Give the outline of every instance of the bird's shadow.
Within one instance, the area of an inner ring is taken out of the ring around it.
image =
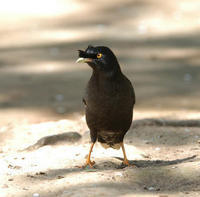
[[[128,167],[123,164],[119,164],[121,160],[122,162],[123,160],[124,159],[119,157],[115,157],[113,158],[119,161],[115,162],[117,161],[98,161],[93,167],[93,168],[88,167],[84,168],[80,168],[76,166],[69,168],[55,169],[51,169],[44,172],[39,172],[32,176],[29,177],[39,180],[48,179],[56,179],[63,178],[68,175],[73,173],[74,174],[82,172],[95,172],[111,170],[115,170],[122,169]],[[172,160],[168,161],[160,160],[129,160],[130,165],[136,166],[138,168],[157,167],[160,167],[165,166],[174,165],[187,162],[191,162],[198,156],[194,155],[193,156],[180,159]]]
[[[166,160],[129,160],[130,165],[133,165],[139,168],[153,167],[166,166],[171,165],[175,165],[181,163],[183,163],[188,161],[192,162],[191,161],[198,156],[194,155],[192,156],[180,159],[170,160],[164,161]],[[128,166],[126,166],[122,163],[120,167],[119,165],[119,168],[124,168]],[[114,157],[117,159],[121,161],[123,161],[123,158],[118,157]]]

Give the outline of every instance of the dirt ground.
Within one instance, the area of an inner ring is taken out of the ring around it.
[[[0,12],[0,110],[0,197],[99,197],[108,196],[127,197],[167,197],[188,196],[195,197],[200,196],[200,106],[199,101],[200,93],[199,89],[200,79],[200,16],[199,12],[200,2],[195,0],[187,1],[136,0],[132,1],[127,0],[105,1],[94,1],[64,0],[52,1],[42,0],[28,1],[22,0],[14,2],[9,0],[1,5]],[[125,167],[121,165],[123,157],[121,150],[103,149],[97,142],[92,153],[92,159],[96,161],[94,169],[81,169],[77,167],[83,164],[89,149],[89,132],[85,122],[84,109],[81,101],[85,86],[91,74],[91,70],[86,65],[74,64],[77,57],[77,49],[85,49],[88,44],[99,45],[106,45],[112,48],[118,58],[123,71],[134,84],[137,100],[134,112],[133,124],[125,138],[125,146],[129,160],[136,167]],[[77,132],[82,138],[38,147],[32,150],[25,150],[43,137],[51,135],[60,135],[66,132]]]

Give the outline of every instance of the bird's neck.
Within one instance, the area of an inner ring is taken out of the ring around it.
[[[120,69],[117,69],[113,71],[114,70],[108,71],[101,71],[93,69],[93,73],[92,76],[98,80],[104,80],[102,81],[107,80],[109,80],[107,81],[112,80],[113,80],[113,79],[118,77],[118,76],[122,75],[122,73],[120,67],[118,68]]]
[[[90,82],[93,82],[90,84],[93,84],[93,88],[95,88],[95,91],[101,92],[103,94],[109,95],[113,95],[113,91],[115,90],[117,85],[120,78],[120,75],[122,75],[122,73],[102,73],[93,71]]]

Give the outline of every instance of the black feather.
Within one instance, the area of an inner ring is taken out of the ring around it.
[[[91,138],[92,142],[96,142],[97,139],[99,142],[108,144],[111,147],[118,143],[121,143],[132,122],[133,107],[135,103],[135,95],[133,87],[131,83],[123,73],[122,73],[117,59],[113,53],[109,48],[102,46],[94,47],[90,46],[84,51],[79,50],[79,57],[92,57],[94,60],[92,64],[90,62],[89,64],[93,69],[93,73],[88,83],[84,99],[87,104],[85,110],[86,108],[86,121],[88,126],[90,130]],[[98,53],[102,53],[102,58],[98,59],[93,55]]]
[[[78,50],[79,54],[79,57],[81,57],[85,58],[86,56],[85,52],[81,50]]]

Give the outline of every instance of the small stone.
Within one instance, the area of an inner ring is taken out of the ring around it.
[[[142,153],[141,156],[145,158],[150,158],[150,155],[149,155]]]
[[[150,191],[160,191],[160,188],[156,189],[156,188],[152,186],[148,187],[144,186],[144,189]]]
[[[152,187],[146,188],[150,191],[155,191],[155,188],[151,186]]]
[[[10,164],[9,163],[8,168],[12,168],[14,167]]]
[[[145,145],[146,144],[150,144],[151,142],[147,140],[144,140]]]
[[[23,167],[19,166],[14,166],[14,169],[21,169]]]
[[[160,151],[160,148],[158,147],[155,148],[156,151]]]
[[[64,176],[59,176],[56,178],[60,179],[64,178]]]
[[[113,175],[112,180],[114,180],[115,182],[116,179]]]
[[[9,179],[7,180],[9,181],[13,181],[15,179],[11,178]]]
[[[18,165],[14,166],[10,164],[9,163],[8,168],[13,169],[21,169],[21,166],[16,166]]]
[[[44,172],[36,172],[35,175],[48,175]]]

